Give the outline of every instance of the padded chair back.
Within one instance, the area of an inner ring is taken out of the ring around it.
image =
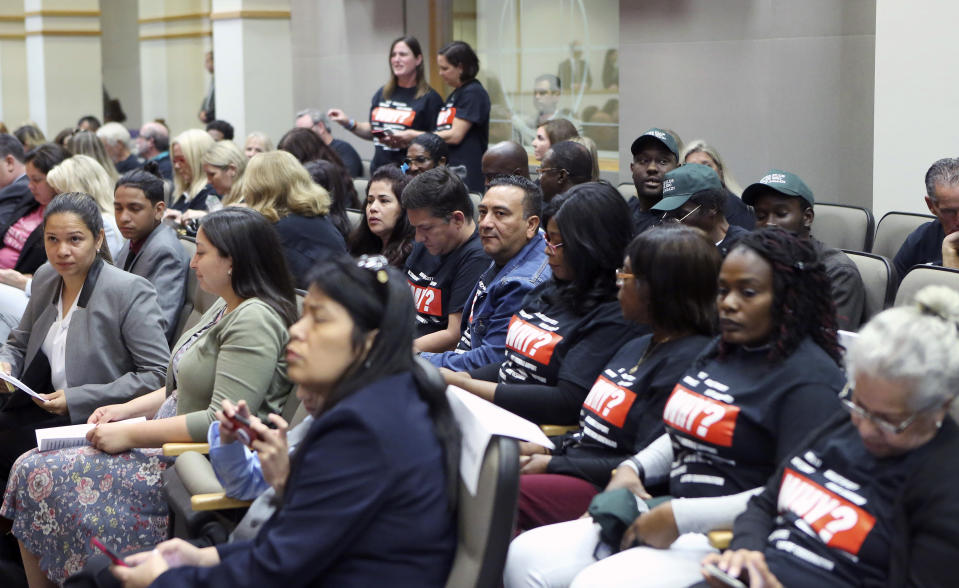
[[[846,255],[857,265],[865,290],[865,297],[863,315],[861,322],[863,324],[880,312],[892,304],[895,293],[895,286],[892,267],[890,262],[887,258],[877,255],[851,250],[843,250]]]
[[[634,184],[630,182],[625,182],[618,185],[617,188],[620,193],[627,201],[633,198],[638,197],[637,191]]]
[[[895,306],[909,305],[913,302],[916,294],[925,287],[929,285],[944,285],[959,293],[959,270],[929,265],[920,265],[911,268],[900,283],[895,298]]]
[[[363,221],[364,217],[364,213],[362,211],[348,208],[346,211],[351,227],[351,230],[355,230]]]
[[[452,569],[446,583],[446,588],[456,588],[466,586],[481,588],[495,588],[501,584],[508,546],[514,532],[519,485],[518,444],[515,439],[493,436],[485,452],[476,496],[472,496],[460,480],[458,499],[458,541]]]
[[[368,183],[368,179],[357,179],[353,179],[353,184],[358,196],[361,201],[365,201]]]
[[[873,245],[872,252],[890,259],[894,259],[907,236],[921,225],[932,220],[937,220],[933,215],[893,211],[883,215],[878,224]]]
[[[871,251],[874,228],[874,219],[870,210],[862,207],[838,204],[817,202],[814,207],[815,217],[812,229],[812,235],[830,247],[867,252]]]
[[[367,178],[371,177],[370,160],[362,160],[362,177]],[[364,192],[365,194],[365,189]]]
[[[470,198],[473,206],[473,210],[474,220],[478,219],[478,207],[482,199],[483,195],[479,193],[474,192],[470,192]]]
[[[218,297],[202,290],[199,286],[194,269],[190,268],[188,272],[184,306],[181,310],[178,322],[178,328],[174,338],[174,342],[187,330],[197,324],[204,313],[217,301]],[[196,249],[195,239],[181,235],[180,242],[191,259],[195,253]]]

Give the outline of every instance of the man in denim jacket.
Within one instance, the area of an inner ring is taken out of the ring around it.
[[[545,241],[539,228],[543,196],[540,188],[531,180],[518,176],[505,176],[493,180],[478,207],[479,219],[479,233],[484,250],[493,261],[480,277],[469,298],[464,313],[465,320],[462,335],[455,350],[436,354],[423,352],[422,356],[438,367],[444,367],[457,371],[466,371],[502,361],[505,355],[505,342],[511,316],[520,309],[526,294],[536,286],[552,276],[545,253]]]

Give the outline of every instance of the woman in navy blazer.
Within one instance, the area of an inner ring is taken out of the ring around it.
[[[299,385],[298,396],[315,420],[301,444],[287,462],[285,447],[286,423],[273,414],[276,431],[254,420],[253,428],[261,438],[252,444],[261,457],[265,479],[275,488],[282,504],[253,540],[200,549],[178,539],[162,543],[153,551],[127,557],[130,567],[110,568],[126,586],[202,586],[235,588],[239,586],[309,586],[366,587],[388,582],[393,587],[444,586],[456,544],[455,512],[460,436],[442,387],[430,386],[412,356],[413,325],[411,293],[405,279],[381,256],[362,257],[356,262],[344,258],[326,262],[315,268],[301,319],[291,327],[287,355],[289,377]]]

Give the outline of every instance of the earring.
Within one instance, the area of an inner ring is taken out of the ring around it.
[[[232,268],[231,268],[229,269],[228,270],[228,276],[232,276]]]

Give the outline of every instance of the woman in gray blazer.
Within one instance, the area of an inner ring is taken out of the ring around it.
[[[38,269],[33,280],[31,298],[21,321],[0,350],[0,370],[16,376],[45,399],[35,399],[20,390],[5,394],[0,416],[0,473],[4,484],[11,465],[20,454],[35,446],[34,429],[84,422],[98,406],[129,400],[163,386],[169,354],[155,288],[146,280],[105,263],[97,254],[104,240],[101,213],[90,195],[70,193],[55,197],[44,212],[44,242],[49,263]]]

